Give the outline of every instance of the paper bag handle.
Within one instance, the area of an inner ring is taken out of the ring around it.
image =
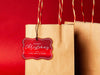
[[[59,6],[58,19],[58,24],[61,25],[62,21],[63,8],[63,0],[59,0]]]
[[[91,20],[92,24],[94,20],[94,10],[95,4],[95,0],[93,0],[92,12],[92,16]],[[72,0],[72,5],[74,18],[74,23],[76,20],[76,16],[75,12],[74,3],[76,1]],[[84,17],[83,4],[83,0],[81,0],[81,8],[83,19],[83,23],[84,21]]]
[[[37,20],[37,24],[35,28],[36,32],[36,40],[38,40],[38,31],[39,25],[41,25],[42,16],[43,4],[43,0],[39,0],[38,7],[38,11]],[[58,23],[60,26],[62,22],[62,18],[63,8],[63,0],[59,0],[59,6],[58,19]]]

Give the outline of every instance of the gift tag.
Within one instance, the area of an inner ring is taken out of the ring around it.
[[[52,54],[52,48],[53,50],[52,45],[53,41],[49,38],[45,38],[45,39],[38,38],[38,39],[37,41],[35,37],[34,39],[29,38],[25,38],[23,41],[23,55],[24,59],[51,59],[53,55]]]

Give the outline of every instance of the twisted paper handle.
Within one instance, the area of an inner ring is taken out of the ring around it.
[[[72,0],[72,5],[74,18],[74,23],[76,21],[76,17],[74,5],[74,0]],[[94,19],[94,17],[93,19],[94,15],[94,10],[95,4],[95,0],[93,0],[93,4],[92,11],[92,24]],[[84,22],[84,17],[83,4],[83,0],[81,0],[81,8],[83,19]]]
[[[72,6],[74,18],[74,23],[76,21],[76,17],[74,5],[74,0],[72,0]]]
[[[42,11],[43,7],[43,0],[39,0],[38,9],[38,14],[37,19],[38,17],[37,24],[41,24]]]
[[[60,26],[62,22],[62,18],[63,8],[63,0],[59,0],[59,8],[58,19],[58,23]]]
[[[84,17],[83,6],[83,0],[81,0],[81,10],[83,18],[83,23],[84,21]]]
[[[93,4],[92,11],[92,24],[94,21],[94,10],[95,4],[95,0],[93,0]]]

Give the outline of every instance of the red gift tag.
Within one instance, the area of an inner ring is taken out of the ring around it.
[[[53,43],[51,39],[47,38],[43,39],[38,38],[38,39],[37,41],[35,37],[34,39],[29,38],[25,38],[23,41],[23,55],[24,59],[51,59],[53,55],[52,56],[52,51],[53,47],[52,49],[52,43]]]

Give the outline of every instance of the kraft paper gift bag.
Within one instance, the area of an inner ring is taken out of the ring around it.
[[[74,30],[75,40],[75,45],[76,59],[75,57],[76,61],[76,65],[77,63],[76,67],[78,67],[77,73],[78,71],[79,73],[77,74],[84,75],[99,75],[100,73],[99,69],[100,71],[100,23],[96,23],[82,22],[77,22],[79,21],[75,22]]]
[[[100,73],[99,69],[100,71],[100,23],[95,23],[87,22],[83,22],[75,21],[74,24],[75,24],[74,27],[75,43],[75,51],[77,54],[76,56],[78,57],[75,59],[79,60],[76,62],[78,63],[76,67],[78,66],[78,71],[76,72],[80,72],[77,74],[82,75],[99,75]],[[92,22],[93,22],[94,11],[94,7],[95,1],[93,0],[93,4],[92,15]]]
[[[65,25],[59,25],[53,24],[55,25],[41,25],[39,26],[39,30],[38,34],[39,38],[51,38],[53,41],[53,52],[52,50],[53,55],[52,59],[48,60],[42,59],[37,60],[33,59],[25,60],[25,75],[74,75],[74,29],[73,25],[63,24]],[[29,38],[34,38],[36,37],[35,32],[36,34],[35,29],[35,25],[29,25],[31,24],[27,25],[26,26],[26,37]]]
[[[100,73],[99,68],[100,70],[100,24],[98,23],[91,23],[85,22],[87,23],[81,22],[76,22],[75,25],[75,34],[76,38],[75,36],[76,44],[75,42],[76,46],[76,50],[78,51],[78,58],[79,62],[78,62],[79,64],[77,65],[81,66],[80,69],[81,75],[99,75]]]

